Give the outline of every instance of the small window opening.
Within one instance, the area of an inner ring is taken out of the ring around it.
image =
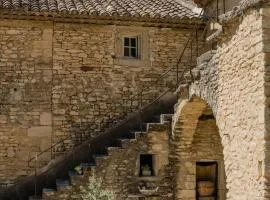
[[[154,173],[153,158],[153,155],[151,154],[143,154],[141,155],[140,156],[140,176],[152,176],[156,175]]]
[[[133,58],[134,58],[138,59],[139,55],[138,48],[138,37],[124,37],[124,57]]]
[[[206,199],[216,199],[218,195],[217,180],[218,182],[218,166],[217,162],[196,162],[196,198],[197,200]]]

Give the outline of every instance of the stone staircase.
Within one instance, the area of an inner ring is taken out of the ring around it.
[[[152,133],[160,133],[166,129],[168,132],[168,121],[170,121],[171,115],[161,113],[174,113],[174,106],[177,99],[175,94],[170,92],[164,94],[154,101],[137,112],[129,115],[124,121],[119,121],[117,126],[113,127],[106,132],[99,134],[98,136],[86,141],[64,156],[51,160],[49,164],[42,168],[37,172],[37,176],[34,175],[26,177],[18,183],[0,192],[0,200],[15,200],[42,199],[74,199],[78,199],[75,194],[79,191],[79,187],[75,186],[88,182],[88,178],[92,173],[93,169],[96,169],[97,176],[102,178],[111,177],[107,180],[107,185],[112,185],[116,183],[121,184],[132,182],[138,175],[134,176],[134,174],[130,175],[130,169],[124,169],[129,163],[134,163],[128,167],[133,168],[136,164],[137,157],[142,151],[146,152],[148,147],[152,145],[147,139],[151,134],[154,137]],[[79,164],[83,170],[83,174],[79,174],[73,170]],[[127,194],[127,189],[122,187],[119,191],[116,191],[117,194]],[[132,160],[122,160],[123,155]],[[113,177],[119,177],[120,175],[122,179],[114,180]],[[110,166],[111,170],[106,170],[105,166]],[[116,200],[127,199],[127,198],[120,197]],[[112,161],[112,156],[118,163]],[[116,169],[122,169],[124,171],[120,172]],[[68,191],[73,192],[71,195]],[[66,194],[70,195],[66,198]],[[116,172],[120,174],[113,174]],[[168,181],[171,179],[167,177]],[[114,156],[118,157],[115,159]],[[167,137],[169,137],[167,132]]]
[[[170,129],[172,117],[172,114],[162,114],[159,116],[155,116],[152,123],[146,123],[146,132],[138,131],[130,131],[130,135],[134,137],[124,138],[120,138],[118,139],[120,146],[111,146],[106,148],[106,154],[97,154],[93,155],[93,162],[89,163],[81,163],[79,166],[80,172],[73,170],[69,170],[66,179],[56,179],[55,184],[48,188],[43,188],[41,196],[33,196],[29,197],[29,200],[45,199],[46,200],[77,199],[81,199],[78,193],[80,190],[80,186],[86,186],[88,182],[89,176],[93,175],[93,172],[98,177],[105,179],[105,185],[110,185],[121,184],[118,182],[114,182],[110,179],[108,170],[107,166],[110,165],[111,170],[116,170],[121,164],[124,171],[126,170],[125,165],[127,165],[127,162],[125,153],[129,151],[134,151],[133,155],[147,149],[147,146],[149,142],[147,138],[149,133],[156,134],[166,131],[169,133],[168,129]],[[126,191],[121,190],[116,192],[117,200],[124,199],[128,199],[128,195],[123,195]],[[112,164],[112,160],[122,158],[123,158],[122,162],[116,166]],[[159,122],[154,122],[157,118]],[[119,181],[121,181],[121,175],[118,176],[120,177]]]

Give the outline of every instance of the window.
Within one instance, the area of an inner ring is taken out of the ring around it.
[[[138,37],[124,37],[124,57],[129,58],[133,58],[138,59],[139,57],[139,48]]]
[[[154,168],[153,155],[151,154],[141,154],[140,157],[140,174],[138,175],[143,176],[155,176],[154,172]]]
[[[150,66],[151,64],[150,56],[149,51],[149,47],[150,43],[149,38],[149,29],[145,27],[131,26],[128,27],[124,26],[117,26],[116,28],[115,47],[115,52],[112,52],[112,56],[115,65],[126,66],[132,66],[136,67],[145,66]]]

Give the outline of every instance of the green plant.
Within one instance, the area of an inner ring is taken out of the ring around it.
[[[89,177],[89,182],[87,186],[85,187],[81,186],[80,188],[81,192],[81,196],[83,200],[115,200],[114,195],[112,191],[107,190],[103,187],[102,180],[96,178],[95,173],[93,173],[93,175]]]
[[[82,175],[83,171],[81,166],[79,165],[74,168],[74,169],[78,174]]]
[[[150,171],[151,170],[150,166],[146,164],[147,165],[144,165],[141,167],[142,171]]]

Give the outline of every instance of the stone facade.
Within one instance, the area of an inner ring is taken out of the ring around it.
[[[267,36],[262,32],[268,30],[262,27],[267,27],[269,14],[269,8],[263,8],[259,10],[248,10],[239,22],[232,23],[225,29],[225,33],[218,44],[217,50],[205,54],[198,59],[198,67],[194,71],[196,75],[196,81],[190,86],[190,95],[197,95],[206,101],[213,110],[221,138],[223,149],[226,178],[226,186],[227,190],[226,199],[244,200],[267,199],[269,198],[267,191],[268,173],[264,166],[269,166],[266,152],[267,148],[265,137],[267,134],[267,117],[265,109],[267,91],[265,82],[266,74],[265,62],[266,54],[264,52],[267,48],[267,42],[264,47],[263,35]]]
[[[51,145],[52,125],[52,103],[51,99],[52,87],[52,24],[45,22],[15,21],[1,20],[0,23],[0,78],[1,103],[0,108],[0,140],[1,144],[0,151],[0,180],[11,180],[19,176],[26,175],[29,173],[27,163],[28,159],[34,156],[36,152],[43,151]]]
[[[171,67],[175,67],[182,49],[190,33],[190,29],[148,26],[138,23],[131,23],[127,26],[99,24],[77,24],[46,21],[36,21],[1,19],[0,24],[0,59],[1,87],[0,128],[0,140],[1,144],[0,151],[0,182],[8,182],[19,176],[34,172],[28,166],[27,161],[38,153],[43,151],[59,140],[74,135],[54,150],[61,153],[66,151],[86,138],[106,129],[109,125],[135,110],[140,106],[150,102],[167,88],[172,85],[176,77],[170,76],[162,82],[156,82],[159,76]],[[135,32],[142,40],[141,52],[143,59],[126,62],[120,53],[122,37],[130,32]],[[49,151],[38,158],[38,166],[44,166],[55,152]],[[146,86],[150,88],[137,100],[127,101],[130,97]],[[182,60],[183,63],[180,67],[180,72],[190,61],[189,46]],[[32,168],[35,164],[33,159],[30,164]]]
[[[66,152],[87,138],[93,137],[138,108],[152,101],[157,95],[174,86],[176,77],[169,74],[163,82],[156,82],[160,76],[170,68],[176,66],[180,54],[190,33],[189,29],[147,25],[142,22],[125,22],[125,26],[118,22],[118,26],[110,22],[95,22],[95,24],[69,23],[50,21],[5,20],[0,19],[0,89],[1,93],[0,116],[0,159],[0,181],[12,182],[15,178],[27,175],[34,171],[27,165],[30,158],[64,138],[72,136],[62,144],[56,146],[53,152],[49,151],[38,158],[38,167],[43,166],[54,156]],[[96,172],[99,177],[103,177],[103,181],[108,189],[112,189],[116,194],[118,199],[140,199],[137,188],[140,182],[149,180],[139,176],[138,156],[143,153],[150,153],[156,155],[156,169],[157,177],[151,177],[150,181],[160,186],[160,195],[156,197],[142,197],[149,200],[164,199],[196,200],[197,178],[196,162],[216,161],[218,165],[217,197],[221,200],[261,200],[270,198],[269,153],[269,80],[268,67],[270,63],[269,49],[270,11],[269,5],[259,9],[240,10],[243,16],[234,20],[230,18],[221,22],[223,26],[223,32],[216,39],[216,50],[209,51],[198,58],[198,65],[193,71],[192,83],[189,87],[189,98],[182,99],[176,110],[171,138],[168,131],[155,131],[140,135],[137,141],[123,141],[123,149],[111,149],[109,157],[97,158]],[[138,36],[140,45],[140,60],[123,60],[123,36]],[[59,199],[76,198],[80,185],[86,185],[89,174],[72,183],[74,187],[67,191],[61,191],[49,199]],[[180,71],[192,64],[193,57],[189,46],[182,60]],[[145,87],[149,88],[136,100],[133,95]],[[207,5],[209,13],[215,12],[215,2]],[[240,2],[237,0],[227,2],[230,9]],[[221,3],[218,12],[223,13]],[[134,101],[129,100],[132,95]]]
[[[54,125],[54,138],[56,139],[64,137],[72,131],[72,126],[76,127],[80,126],[84,133],[77,134],[76,139],[80,139],[85,133],[85,128],[93,135],[95,129],[104,129],[104,125],[113,122],[115,118],[113,116],[121,116],[128,109],[138,106],[139,102],[139,98],[132,103],[128,100],[131,96],[146,86],[151,86],[159,77],[163,73],[171,67],[176,65],[179,55],[188,35],[188,31],[183,31],[168,29],[129,27],[122,27],[97,25],[93,26],[76,24],[59,24],[55,24],[54,43],[53,94],[52,99],[53,103]],[[121,47],[121,36],[129,33],[141,35],[145,43],[142,50],[142,60],[136,60],[125,62],[127,60],[122,59],[119,50]],[[165,82],[159,82],[157,88],[154,84],[149,89],[146,94],[143,94],[143,103],[150,102],[156,95],[161,93],[167,85],[166,79]],[[169,75],[168,83],[174,82]],[[189,62],[188,57],[183,61]],[[95,123],[88,123],[95,120]]]

